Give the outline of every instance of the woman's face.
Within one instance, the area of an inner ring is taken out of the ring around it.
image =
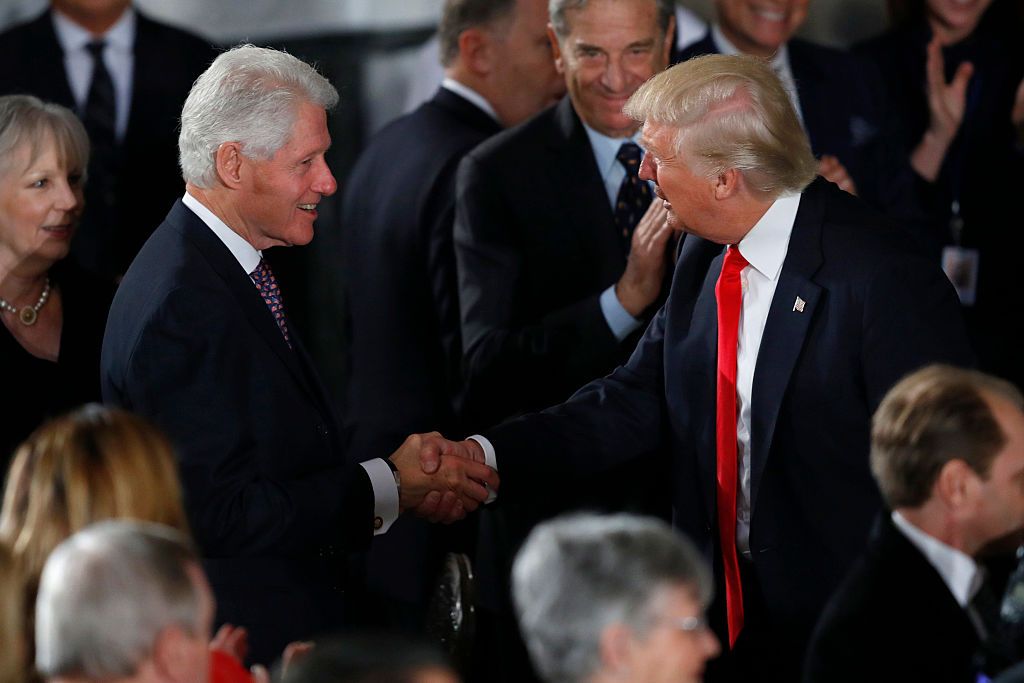
[[[927,7],[928,15],[934,31],[942,36],[944,45],[955,43],[965,38],[975,29],[982,15],[991,3],[991,0],[927,0]]]
[[[37,261],[52,264],[66,256],[84,204],[81,169],[67,169],[60,161],[55,140],[48,135],[39,146],[38,153],[33,160],[31,144],[24,143],[15,149],[6,165],[6,170],[0,173],[0,248],[12,255],[16,262]]]

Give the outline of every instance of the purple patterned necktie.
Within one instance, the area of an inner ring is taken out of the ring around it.
[[[626,171],[617,196],[614,212],[614,220],[626,254],[630,251],[632,234],[636,226],[651,202],[652,195],[647,182],[639,178],[638,174],[643,153],[639,146],[631,142],[622,143],[616,157]]]
[[[250,275],[259,292],[274,318],[287,344],[291,348],[290,339],[283,301],[278,283],[269,265],[265,260],[261,259],[258,266]]]

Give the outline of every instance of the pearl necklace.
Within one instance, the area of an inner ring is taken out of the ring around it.
[[[51,284],[47,275],[44,287],[36,303],[31,306],[24,306],[20,310],[4,299],[0,297],[0,310],[16,314],[22,325],[31,326],[35,324],[38,318],[38,313],[48,299],[51,289]]]

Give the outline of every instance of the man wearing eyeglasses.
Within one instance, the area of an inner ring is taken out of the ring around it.
[[[711,598],[713,584],[710,572],[692,543],[661,520],[629,514],[605,515],[582,514],[559,517],[534,528],[515,560],[512,575],[513,596],[520,627],[535,668],[543,680],[551,682],[592,683],[620,680],[642,683],[702,681],[706,661],[720,653],[719,643],[702,616]]]

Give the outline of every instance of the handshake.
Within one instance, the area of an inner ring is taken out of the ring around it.
[[[497,490],[499,483],[497,472],[485,464],[484,449],[474,440],[455,442],[446,439],[436,432],[412,435],[388,458],[398,471],[400,479],[400,511],[412,510],[416,514],[433,522],[451,523],[460,519],[486,501],[491,493]]]

